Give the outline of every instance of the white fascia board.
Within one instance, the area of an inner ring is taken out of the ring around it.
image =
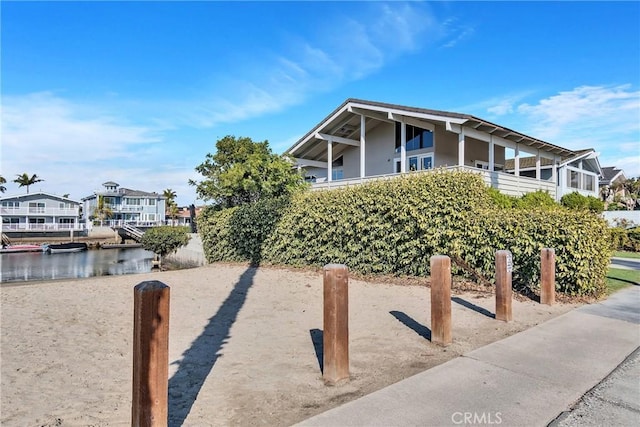
[[[296,165],[302,167],[308,166],[313,167],[324,168],[328,168],[328,163],[326,162],[319,161],[306,159],[298,158],[294,158]]]
[[[337,136],[321,133],[316,133],[315,136],[318,139],[328,141],[330,140],[337,143],[354,146],[360,146],[360,141],[356,140],[349,139]]]
[[[305,138],[293,147],[284,153],[292,154],[298,150],[310,140],[316,137],[317,134],[340,115],[349,108],[349,104],[347,104],[330,117],[323,122],[317,126],[316,131],[311,133]]]
[[[560,166],[564,166],[569,164],[575,161],[582,159],[584,159],[589,156],[596,153],[593,151],[589,151],[584,153],[579,156],[571,158],[560,164]]]
[[[364,110],[360,108],[349,106],[348,111],[362,116],[380,121],[388,123],[393,123],[393,120],[388,119],[387,115],[385,114]]]
[[[528,148],[534,151],[534,147],[529,146],[520,142],[515,142],[496,135],[492,135],[488,133],[466,126],[460,126],[455,124],[451,124],[451,131],[460,134],[464,128],[464,135],[488,143],[493,139],[494,144],[515,150],[517,144],[522,154],[522,152],[530,154],[537,154],[526,149]],[[546,151],[540,151],[540,157],[548,159],[555,160],[555,156],[552,152]]]
[[[449,121],[455,123],[461,124],[467,121],[467,119],[462,119],[449,117],[402,110],[384,107],[370,105],[364,104],[353,103],[352,105],[354,108],[358,108],[368,110],[383,112],[383,113],[401,116],[410,117],[421,119],[431,120],[443,122]]]
[[[392,121],[399,122],[403,122],[406,124],[410,125],[424,129],[434,132],[436,127],[432,123],[421,121],[409,116],[404,115],[400,115],[392,113],[389,113],[388,116]]]

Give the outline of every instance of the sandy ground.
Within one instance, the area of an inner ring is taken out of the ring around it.
[[[349,280],[351,381],[334,387],[324,386],[320,366],[322,346],[322,274],[318,272],[214,264],[194,269],[133,275],[1,286],[1,404],[0,423],[4,426],[81,426],[131,425],[133,287],[145,280],[159,280],[171,287],[171,303],[169,360],[169,426],[287,426],[446,361],[471,350],[523,330],[575,308],[567,304],[543,306],[529,300],[513,302],[514,321],[509,323],[494,320],[494,297],[471,292],[453,292],[453,344],[444,349],[429,342],[429,288],[423,287]]]

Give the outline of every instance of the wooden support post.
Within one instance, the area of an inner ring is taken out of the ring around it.
[[[441,345],[446,346],[452,343],[451,301],[451,262],[448,256],[437,255],[430,258],[431,272],[431,342]]]
[[[158,281],[144,281],[134,288],[133,384],[132,397],[132,426],[136,427],[167,426],[168,422],[168,351],[170,287]]]
[[[543,248],[541,251],[541,278],[540,301],[541,304],[552,305],[555,303],[555,250],[552,248]]]
[[[501,250],[496,252],[495,265],[496,293],[496,304],[495,313],[496,319],[508,322],[513,320],[512,315],[512,275],[513,265],[511,252],[507,250]]]
[[[348,311],[348,270],[346,266],[341,264],[328,264],[323,268],[324,280],[324,299],[323,344],[323,377],[325,384],[334,385],[340,381],[349,379]]]

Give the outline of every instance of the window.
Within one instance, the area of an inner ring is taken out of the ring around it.
[[[409,125],[406,125],[406,150],[411,151],[415,150],[433,148],[434,142],[433,132],[425,129]],[[396,136],[395,148],[397,153],[400,152],[401,142],[401,128],[402,124],[397,121],[395,130]]]
[[[594,191],[594,187],[595,177],[591,175],[584,174],[585,186],[585,190],[590,191]]]
[[[29,218],[29,224],[44,224],[45,222],[45,218]]]
[[[571,188],[578,189],[580,188],[580,185],[579,172],[572,170],[567,170],[568,176],[569,187]]]
[[[64,202],[60,202],[59,204],[59,208],[62,209],[73,209],[74,207],[72,203]]]
[[[130,205],[141,205],[141,199],[139,198],[126,198],[125,200],[125,204]]]
[[[156,199],[148,199],[148,205],[151,206],[155,206],[156,204]]]
[[[344,178],[343,163],[343,156],[340,156],[332,162],[332,180],[340,180]]]
[[[407,158],[407,170],[410,171],[428,170],[433,168],[433,156],[430,154],[426,155],[420,156],[412,156]],[[401,158],[394,158],[395,168],[395,173],[401,173]]]
[[[75,222],[74,218],[59,218],[58,221],[59,224],[74,224]]]
[[[2,207],[9,208],[19,208],[20,204],[20,202],[16,201],[3,201],[2,203]]]
[[[44,213],[45,211],[45,203],[43,202],[29,202],[29,213]]]

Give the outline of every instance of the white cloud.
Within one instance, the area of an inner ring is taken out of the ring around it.
[[[621,85],[619,86],[583,86],[543,99],[532,105],[524,103],[518,106],[518,113],[526,117],[531,124],[532,133],[543,139],[553,140],[559,137],[568,139],[572,143],[579,143],[581,147],[589,147],[589,140],[598,143],[599,139],[605,138],[609,140],[611,135],[618,135],[630,132],[638,133],[640,129],[640,91],[631,89],[631,85]],[[571,148],[581,148],[576,146]]]
[[[533,102],[522,102],[525,96],[530,98],[532,93],[523,93],[519,95],[509,95],[499,99],[494,99],[475,105],[476,109],[486,111],[493,115],[500,116],[500,123],[534,137],[574,150],[592,148],[599,152],[601,165],[622,168],[627,176],[640,176],[640,91],[630,85],[625,85],[593,86],[582,86],[555,94]]]
[[[260,74],[249,76],[236,75],[233,79],[225,78],[217,84],[217,97],[189,102],[201,106],[185,116],[185,120],[195,126],[210,127],[224,123],[230,123],[279,111],[302,102],[311,94],[329,91],[348,82],[364,78],[400,56],[414,51],[427,42],[425,35],[440,33],[440,29],[425,5],[409,3],[392,5],[374,3],[369,10],[362,8],[363,20],[352,17],[338,17],[331,20],[324,16],[322,26],[332,30],[319,32],[320,37],[314,40],[292,37],[287,54],[256,56],[255,63],[239,64],[238,70],[260,70]]]
[[[26,189],[18,187],[12,180],[21,173],[35,174],[45,180],[31,187],[30,191],[42,191],[54,194],[70,194],[71,198],[78,200],[99,188],[104,181],[113,180],[128,188],[159,192],[168,187],[175,188],[184,183],[183,194],[191,201],[193,190],[186,187],[187,180],[193,177],[193,167],[172,170],[171,162],[154,156],[154,147],[163,141],[156,128],[127,124],[124,119],[111,114],[107,114],[92,106],[73,103],[49,92],[16,96],[4,96],[2,100],[2,117],[1,126],[2,148],[0,162],[0,172],[7,181],[7,194],[23,194]]]

